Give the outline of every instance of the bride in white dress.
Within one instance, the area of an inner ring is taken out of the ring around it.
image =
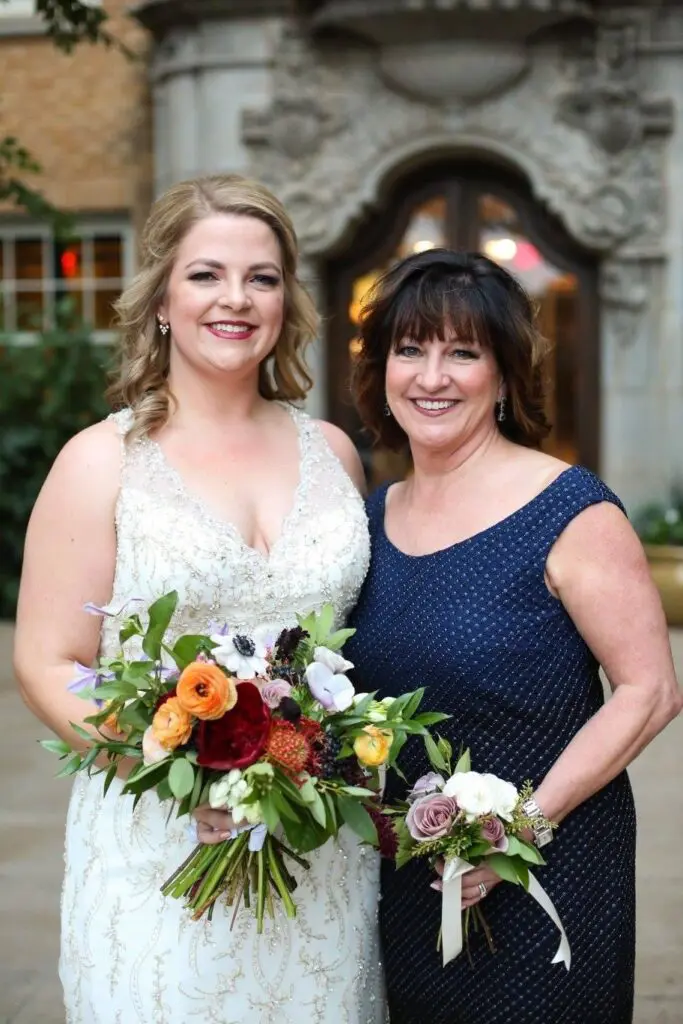
[[[82,721],[90,708],[67,690],[75,665],[118,650],[117,622],[86,615],[84,603],[115,604],[134,596],[150,601],[172,588],[180,592],[173,632],[206,632],[216,623],[247,631],[263,622],[294,625],[296,616],[331,602],[341,623],[357,597],[369,562],[369,541],[361,495],[362,475],[357,454],[346,436],[328,424],[314,422],[288,403],[304,396],[308,383],[300,351],[316,330],[314,307],[296,279],[296,242],[287,214],[268,190],[238,177],[228,176],[178,184],[152,210],[143,239],[143,267],[118,304],[123,333],[122,370],[115,394],[124,409],[76,436],[59,455],[36,504],[29,526],[17,622],[15,663],[24,698],[35,713],[59,735],[78,743],[69,723]],[[67,821],[60,969],[69,1024],[382,1024],[385,1015],[377,930],[378,858],[346,831],[311,857],[310,871],[298,871],[297,918],[276,917],[259,938],[249,911],[241,910],[231,931],[232,910],[218,908],[212,921],[192,922],[180,902],[161,897],[158,885],[193,849],[186,822],[167,818],[169,808],[147,793],[134,812],[117,779],[104,799],[101,779],[76,778]]]

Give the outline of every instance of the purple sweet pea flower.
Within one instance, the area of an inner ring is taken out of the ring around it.
[[[76,671],[74,678],[67,684],[67,689],[69,693],[77,694],[87,690],[94,690],[104,683],[108,682],[115,678],[114,672],[92,668],[75,661],[74,664]],[[103,701],[96,700],[95,702],[99,707],[103,707]]]
[[[212,620],[208,625],[206,631],[207,635],[227,636],[230,631],[229,625],[226,622],[220,623],[216,620]]]
[[[417,780],[414,785],[407,798],[410,803],[419,798],[426,796],[442,790],[445,784],[445,780],[440,774],[433,772],[429,772]]]
[[[111,602],[103,606],[98,606],[92,602],[87,602],[83,607],[84,611],[90,614],[100,616],[104,616],[116,618],[122,615],[125,609],[131,604],[145,604],[144,598],[139,597],[131,597],[115,603]]]
[[[430,795],[418,799],[411,806],[406,817],[406,824],[411,835],[416,841],[423,842],[445,837],[449,833],[458,810],[457,802],[453,798],[440,795]]]

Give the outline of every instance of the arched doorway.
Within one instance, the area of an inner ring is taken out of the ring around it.
[[[328,261],[326,269],[328,390],[329,416],[353,436],[360,449],[373,484],[401,471],[401,463],[385,451],[370,451],[370,441],[363,433],[351,399],[349,384],[360,301],[378,273],[396,259],[434,245],[485,252],[517,276],[538,303],[541,328],[553,345],[548,364],[550,418],[554,427],[545,449],[565,459],[598,470],[599,454],[599,334],[596,260],[572,240],[561,224],[535,201],[527,181],[512,171],[471,161],[448,162],[413,172],[388,188],[381,208],[357,227],[342,249]]]

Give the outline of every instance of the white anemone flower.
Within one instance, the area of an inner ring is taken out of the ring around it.
[[[217,663],[225,668],[240,680],[251,680],[258,676],[266,677],[268,667],[267,658],[275,642],[276,635],[271,627],[261,625],[250,634],[231,631],[225,635],[213,634],[210,641],[218,645],[212,649],[211,655]]]

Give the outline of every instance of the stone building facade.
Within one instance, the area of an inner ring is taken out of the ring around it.
[[[312,361],[316,384],[310,410],[357,432],[347,384],[354,343],[353,310],[365,283],[397,254],[439,242],[498,254],[536,292],[555,351],[551,374],[557,426],[552,449],[597,469],[632,508],[653,497],[662,497],[683,474],[683,145],[683,5],[674,0],[196,0],[141,0],[132,13],[148,31],[153,131],[153,192],[195,174],[231,171],[251,174],[269,184],[287,205],[300,234],[305,276],[326,318]],[[368,456],[377,477],[389,464]]]

